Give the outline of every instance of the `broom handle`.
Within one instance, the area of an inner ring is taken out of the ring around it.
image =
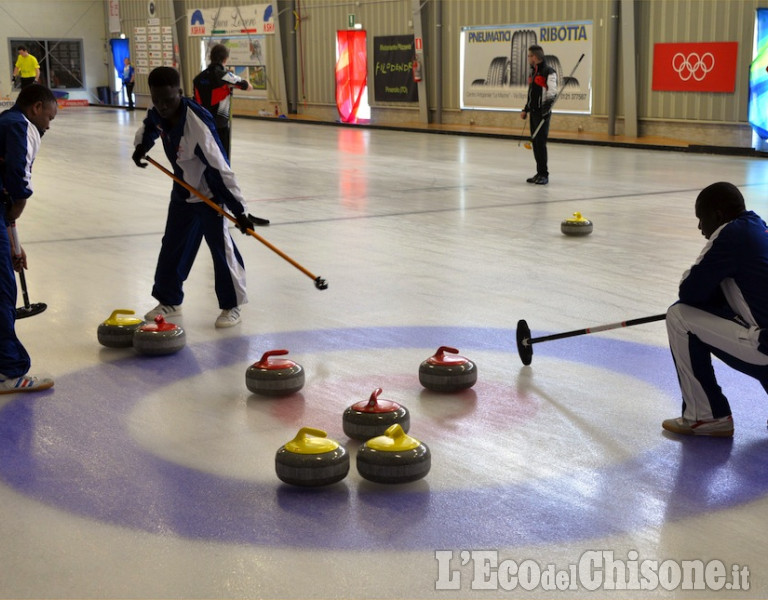
[[[582,329],[552,335],[529,339],[525,345],[529,345],[534,343],[554,340],[581,335],[588,334],[620,328],[638,325],[666,319],[666,313],[657,315],[645,317]]]
[[[237,220],[212,200],[184,181],[150,157],[145,155],[144,159],[162,171],[170,177],[177,183],[192,193],[222,215],[234,223],[238,224]],[[268,241],[256,233],[251,229],[247,229],[247,233],[259,241],[288,262],[312,279],[317,281],[319,278],[304,267]]]
[[[22,257],[22,251],[16,227],[15,221],[13,221],[10,226],[14,257]],[[20,282],[25,309],[29,309],[31,306],[29,299],[23,265],[22,265],[19,271]]]
[[[575,73],[575,72],[585,55],[583,52],[576,64],[568,77],[569,81]],[[531,141],[535,138],[545,121],[545,119],[542,119],[531,137]],[[556,95],[553,101],[552,106],[554,106],[564,89],[566,85],[565,82],[559,90]]]

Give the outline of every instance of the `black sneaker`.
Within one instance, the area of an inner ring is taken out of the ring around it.
[[[546,176],[537,176],[534,181],[533,183],[537,184],[538,185],[544,185],[548,184],[548,177]]]
[[[534,176],[527,179],[526,180],[527,183],[535,183],[539,176],[538,175],[534,175]]]

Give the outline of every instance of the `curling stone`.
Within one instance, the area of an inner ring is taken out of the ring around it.
[[[185,346],[186,338],[184,330],[176,324],[170,323],[165,321],[163,315],[158,315],[154,320],[154,324],[146,324],[140,327],[135,331],[133,339],[133,345],[136,351],[141,354],[150,355],[165,355],[174,353],[180,350]]]
[[[346,450],[335,441],[326,437],[326,431],[306,427],[299,430],[295,438],[287,443],[278,450],[275,457],[275,467],[278,478],[286,483],[299,486],[319,486],[331,484],[342,480],[348,473],[350,464],[349,455]]]
[[[144,323],[142,319],[135,317],[128,317],[120,315],[132,315],[136,313],[132,310],[120,309],[116,309],[111,313],[110,317],[99,325],[97,331],[97,339],[101,345],[111,348],[121,348],[133,346],[133,337],[136,329]]]
[[[360,446],[357,455],[357,468],[361,476],[370,481],[392,484],[410,482],[423,478],[429,472],[431,465],[431,453],[426,445],[407,435],[398,423],[389,427],[384,435],[370,439]]]
[[[470,388],[477,382],[477,369],[475,364],[466,358],[458,355],[459,350],[449,347],[441,346],[433,356],[422,362],[419,368],[419,381],[427,389],[439,392],[455,392]]]
[[[371,395],[369,400],[356,403],[348,407],[343,414],[343,430],[348,437],[358,440],[367,440],[384,434],[391,425],[399,424],[406,433],[410,425],[410,418],[408,410],[396,402],[378,398],[382,392],[382,388],[377,388]]]
[[[583,217],[580,212],[575,212],[571,218],[566,219],[561,222],[561,232],[566,235],[571,236],[585,236],[590,234],[593,230],[593,223],[589,220]]]
[[[263,354],[260,360],[249,367],[246,372],[246,386],[252,393],[268,396],[287,396],[299,391],[303,387],[305,380],[305,373],[302,366],[288,359],[269,359],[274,356],[288,355],[288,349],[267,351]]]

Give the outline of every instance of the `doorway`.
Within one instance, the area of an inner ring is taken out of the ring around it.
[[[111,88],[116,91],[113,96],[113,103],[121,105],[128,105],[127,99],[122,81],[122,74],[124,66],[124,58],[130,58],[130,53],[129,40],[121,38],[110,39],[114,69],[112,73]]]

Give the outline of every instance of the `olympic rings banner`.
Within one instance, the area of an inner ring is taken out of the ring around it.
[[[654,45],[653,76],[652,91],[719,92],[733,93],[735,89],[738,51],[738,42],[710,42],[708,43],[658,43]]]
[[[544,49],[546,63],[558,73],[558,89],[563,90],[553,112],[591,113],[592,37],[592,21],[578,21],[519,25],[475,26],[463,27],[460,34],[461,108],[505,110],[521,110],[526,102],[530,68],[527,61],[527,48],[536,43]],[[571,78],[568,78],[583,53],[585,57]]]

